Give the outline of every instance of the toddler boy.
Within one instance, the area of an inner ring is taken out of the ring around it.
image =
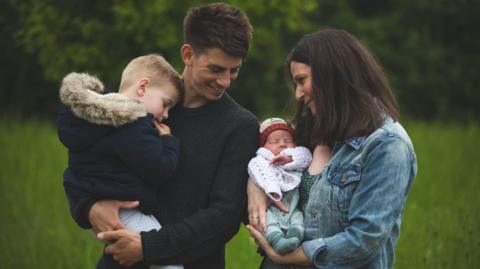
[[[179,152],[179,143],[170,133],[169,127],[160,122],[167,117],[169,109],[181,98],[182,86],[181,78],[172,66],[160,55],[150,54],[133,59],[123,71],[118,93],[102,94],[103,84],[97,79],[86,74],[72,73],[65,77],[60,92],[60,98],[63,104],[57,122],[58,126],[71,131],[59,133],[59,138],[68,150],[68,166],[64,175],[64,187],[69,196],[85,199],[90,198],[97,200],[109,199],[141,202],[136,209],[121,209],[119,214],[122,224],[128,229],[138,232],[161,228],[160,224],[153,215],[157,188],[169,180],[176,168]],[[109,257],[107,268],[125,268]],[[84,125],[82,130],[91,130],[80,135],[75,134],[79,124]],[[183,266],[152,266],[152,268],[183,268]],[[75,176],[66,176],[72,172]]]

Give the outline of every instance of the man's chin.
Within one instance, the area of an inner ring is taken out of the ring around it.
[[[219,100],[225,93],[225,91],[221,91],[223,92],[216,92],[212,93],[211,98],[213,100]]]

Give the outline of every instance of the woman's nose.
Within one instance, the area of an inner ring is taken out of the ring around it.
[[[303,89],[302,91],[300,87],[296,87],[295,90],[295,98],[299,101],[303,100],[304,94]]]

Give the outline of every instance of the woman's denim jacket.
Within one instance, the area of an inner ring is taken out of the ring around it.
[[[383,126],[367,137],[355,137],[335,146],[333,157],[323,171],[319,180],[315,182],[310,191],[309,199],[304,208],[305,220],[305,241],[301,244],[305,252],[316,268],[392,268],[394,261],[394,250],[398,239],[403,209],[410,186],[415,177],[417,170],[416,158],[411,141],[403,128],[398,122],[394,123],[392,119],[387,118]]]

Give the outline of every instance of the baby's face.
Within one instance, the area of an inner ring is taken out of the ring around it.
[[[148,86],[145,91],[145,95],[140,98],[140,101],[145,104],[149,113],[152,113],[156,119],[160,122],[164,119],[168,118],[169,109],[173,107],[177,102],[179,98],[179,92],[173,84],[169,83],[165,83],[165,84],[161,86],[153,85]]]
[[[271,151],[274,155],[278,155],[283,149],[296,147],[296,143],[295,145],[292,135],[288,132],[284,130],[276,130],[269,134],[269,135],[264,146],[267,149]]]

